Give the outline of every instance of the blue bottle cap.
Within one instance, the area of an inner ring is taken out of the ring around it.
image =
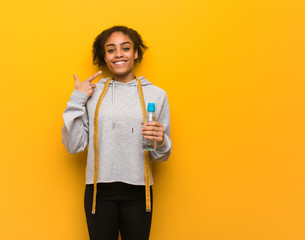
[[[147,110],[149,112],[155,112],[155,103],[148,103]]]

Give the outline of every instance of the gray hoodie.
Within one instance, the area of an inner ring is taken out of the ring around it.
[[[143,119],[136,78],[128,83],[124,83],[111,80],[109,87],[101,105],[98,122],[98,177],[97,182],[113,182],[118,181],[136,185],[145,185],[144,176],[144,152],[142,148],[143,135],[141,133]],[[94,131],[94,115],[98,99],[108,78],[102,78],[96,85],[94,93],[91,97],[81,91],[74,89],[63,115],[64,123],[62,130],[62,142],[69,153],[73,154],[83,151],[88,144],[88,149],[86,173],[86,184],[92,184],[94,177],[94,145],[93,141]],[[156,114],[158,121],[164,125],[164,140],[162,144],[157,146],[156,150],[150,152],[150,156],[153,161],[166,161],[171,153],[172,145],[170,138],[170,118],[168,98],[166,92],[160,88],[152,85],[148,80],[143,77],[138,77],[142,85],[146,108],[149,101],[155,103],[156,109]],[[153,179],[151,174],[151,186],[153,183]]]

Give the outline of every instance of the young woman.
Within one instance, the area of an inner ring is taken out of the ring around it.
[[[101,74],[101,70],[81,83],[75,74],[75,87],[63,115],[64,123],[62,130],[62,141],[66,149],[71,153],[77,153],[83,151],[88,146],[84,203],[87,223],[90,239],[109,240],[117,240],[120,231],[122,240],[144,240],[149,238],[152,214],[152,189],[153,181],[149,161],[166,161],[171,153],[172,145],[170,138],[170,119],[168,99],[165,91],[153,85],[143,77],[135,77],[134,72],[135,63],[141,62],[146,47],[138,33],[133,29],[123,26],[115,26],[104,31],[96,37],[93,46],[93,63],[97,64],[100,68],[105,67],[112,73],[111,77],[101,79],[95,84],[91,82]],[[146,112],[146,107],[149,102],[155,103],[155,109],[157,121],[144,124],[143,117]],[[142,145],[143,138],[157,141],[156,149],[149,152],[143,150]]]

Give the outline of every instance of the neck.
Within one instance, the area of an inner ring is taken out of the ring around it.
[[[131,71],[131,72],[125,75],[114,75],[113,79],[116,81],[123,82],[121,83],[126,83],[133,80],[134,78],[135,80],[135,76],[133,71]]]

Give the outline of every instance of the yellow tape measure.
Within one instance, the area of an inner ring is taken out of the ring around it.
[[[146,204],[146,210],[147,212],[151,212],[151,205],[150,186],[150,160],[149,151],[146,151],[145,149],[145,170],[144,168],[145,174],[145,186]],[[139,89],[139,96],[142,110],[143,118],[143,124],[145,121],[146,113],[146,109],[143,92],[142,86],[140,81],[137,77],[137,81]]]
[[[98,120],[99,110],[103,99],[107,91],[111,78],[109,78],[106,82],[103,90],[98,100],[98,102],[95,110],[94,123],[94,150],[95,154],[94,173],[94,193],[93,197],[92,214],[95,214],[96,208],[96,203],[97,187],[97,183],[98,165]]]
[[[94,169],[94,190],[93,197],[92,210],[92,214],[95,214],[96,210],[96,201],[97,191],[98,157],[98,120],[99,110],[103,99],[108,89],[111,78],[109,78],[106,82],[103,90],[98,100],[98,102],[95,110],[94,121],[94,149],[95,155],[94,153],[95,158]],[[150,152],[145,150],[144,153],[145,159],[144,157],[145,164],[144,162],[145,182],[145,188],[146,206],[146,210],[147,212],[151,212],[151,207],[150,184],[150,167],[151,163],[149,153]],[[145,103],[144,98],[143,92],[142,85],[139,79],[137,78],[136,77],[137,81],[139,90],[139,96],[142,110],[143,118],[143,122],[145,121],[146,111]]]

